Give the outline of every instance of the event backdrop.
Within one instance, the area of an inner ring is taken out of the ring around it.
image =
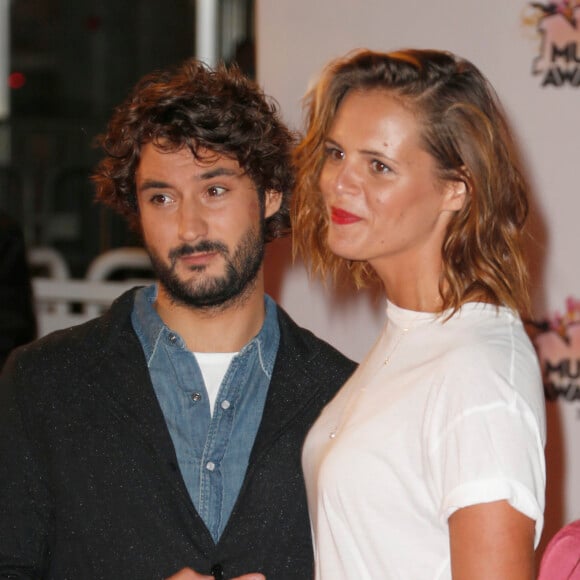
[[[543,545],[562,524],[580,517],[580,273],[580,264],[577,258],[580,238],[580,0],[530,2],[522,0],[446,1],[415,0],[257,0],[257,77],[267,92],[277,99],[287,122],[296,130],[302,129],[301,97],[323,65],[330,59],[362,46],[383,51],[406,47],[449,49],[473,61],[493,83],[505,107],[519,142],[533,189],[531,228],[533,236],[527,247],[533,274],[534,317],[527,324],[538,350],[545,376],[548,422],[547,466],[548,480],[546,522]],[[359,361],[383,325],[384,303],[370,292],[336,292],[308,278],[301,263],[292,263],[289,242],[276,242],[268,253],[268,289],[297,320]]]

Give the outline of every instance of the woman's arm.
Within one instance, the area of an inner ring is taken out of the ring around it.
[[[454,580],[531,580],[535,579],[534,540],[535,522],[512,507],[505,501],[496,501],[462,508],[453,513],[449,520],[452,576]]]

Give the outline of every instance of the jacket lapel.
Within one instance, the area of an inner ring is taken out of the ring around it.
[[[137,338],[132,331],[124,330],[118,336],[117,343],[108,358],[111,364],[102,363],[94,378],[102,389],[112,413],[121,420],[131,424],[133,432],[166,462],[176,460],[173,445],[160,407],[153,389],[143,353]]]
[[[133,329],[130,318],[133,301],[133,292],[128,295],[123,295],[103,318],[103,334],[98,333],[99,342],[103,340],[106,346],[103,350],[103,355],[91,371],[92,375],[91,380],[102,395],[101,399],[115,418],[127,425],[134,435],[139,438],[152,454],[158,456],[157,465],[191,515],[199,533],[206,537],[208,550],[214,545],[210,534],[192,502],[180,473],[174,448],[164,417],[153,388],[141,344]]]
[[[278,315],[280,326],[280,343],[261,423],[256,438],[250,459],[250,467],[270,446],[302,410],[317,394],[321,387],[319,381],[308,372],[310,361],[316,357],[318,353],[307,348],[302,339],[298,327],[288,316],[284,311],[278,308]]]

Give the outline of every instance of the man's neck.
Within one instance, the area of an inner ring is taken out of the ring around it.
[[[231,305],[209,309],[197,309],[186,305],[173,303],[163,288],[159,286],[157,299],[154,306],[164,323],[183,338],[189,350],[196,352],[237,352],[255,336],[259,333],[264,321],[265,313],[263,277],[259,275],[255,285],[248,294],[239,300],[233,301]]]

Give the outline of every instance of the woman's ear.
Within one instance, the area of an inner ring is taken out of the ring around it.
[[[468,188],[466,182],[463,180],[450,180],[446,182],[444,197],[445,197],[443,209],[445,211],[459,211],[464,205],[468,192]]]
[[[265,201],[264,205],[265,211],[265,218],[268,218],[275,214],[280,208],[282,203],[282,193],[276,190],[272,189],[268,189],[265,193]]]

